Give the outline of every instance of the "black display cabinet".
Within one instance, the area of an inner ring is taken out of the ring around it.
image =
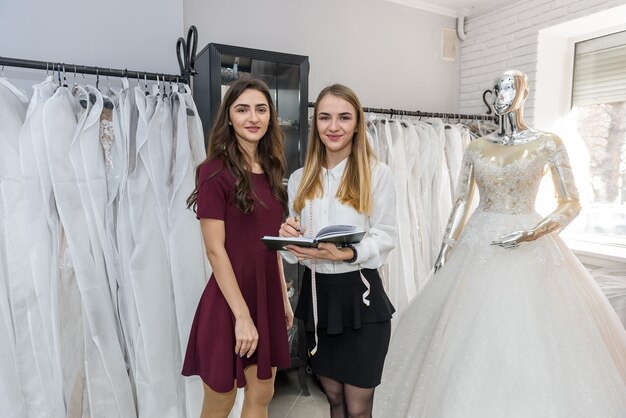
[[[196,56],[195,67],[198,73],[194,78],[193,88],[195,101],[204,127],[205,138],[207,138],[217,114],[223,95],[232,81],[243,75],[249,75],[263,80],[268,86],[277,109],[280,124],[285,134],[285,155],[287,162],[286,178],[296,169],[302,166],[306,150],[308,126],[307,116],[308,108],[308,84],[309,62],[306,56],[267,51],[241,47],[210,43]]]
[[[285,134],[285,155],[287,163],[286,181],[290,174],[303,165],[306,149],[308,130],[308,82],[309,64],[308,57],[304,56],[211,43],[196,55],[195,68],[198,74],[194,77],[193,84],[194,99],[203,124],[206,140],[215,119],[223,96],[231,82],[244,75],[261,79],[268,85],[278,113],[279,123]],[[291,357],[291,368],[298,368],[298,380],[304,395],[309,395],[305,372],[307,352],[304,325],[301,321],[295,321],[294,326],[288,334]],[[284,262],[284,269],[290,301],[294,310],[298,297],[303,271],[299,264],[293,265]]]

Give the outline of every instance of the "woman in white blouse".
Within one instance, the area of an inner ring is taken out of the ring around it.
[[[280,236],[313,236],[323,227],[336,224],[349,224],[366,231],[366,235],[359,243],[339,248],[330,243],[320,243],[316,249],[288,245],[282,256],[290,263],[301,262],[306,268],[295,316],[305,322],[311,366],[320,379],[330,404],[331,417],[371,417],[374,388],[379,385],[391,331],[390,320],[394,310],[386,295],[377,269],[382,266],[395,245],[396,231],[393,179],[389,167],[377,161],[367,140],[364,116],[359,100],[352,90],[342,85],[336,84],[323,89],[317,98],[305,165],[290,176],[288,187],[290,217],[281,225]]]

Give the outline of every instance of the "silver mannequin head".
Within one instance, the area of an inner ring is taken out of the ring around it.
[[[502,144],[517,144],[531,141],[537,138],[540,133],[533,129],[528,128],[523,119],[523,109],[524,103],[529,93],[527,76],[523,72],[516,70],[510,70],[503,73],[495,79],[493,90],[493,105],[495,114],[499,116],[499,128],[497,132],[489,135],[491,140]]]
[[[528,89],[527,76],[519,70],[510,70],[503,73],[495,79],[493,89],[493,102],[494,110],[497,115],[504,115],[521,109],[525,100],[528,95]]]

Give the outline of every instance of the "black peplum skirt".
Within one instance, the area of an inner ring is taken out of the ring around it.
[[[391,329],[390,319],[395,311],[384,290],[378,271],[373,269],[362,269],[361,271],[370,284],[369,307],[364,303],[362,298],[366,288],[358,271],[336,274],[326,274],[316,273],[318,324],[318,348],[316,354],[309,357],[310,365],[316,374],[358,387],[373,388],[380,384],[383,366],[390,339]],[[313,311],[311,285],[311,270],[307,268],[304,275],[299,299],[295,314],[296,318],[304,320],[307,333],[307,343],[309,351],[315,346]]]

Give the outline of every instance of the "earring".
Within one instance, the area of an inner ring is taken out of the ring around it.
[[[231,123],[229,120],[228,125],[231,125],[232,127],[232,121]]]

